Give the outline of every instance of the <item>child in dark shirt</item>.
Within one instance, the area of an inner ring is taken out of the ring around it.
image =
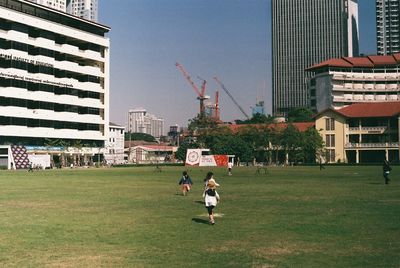
[[[193,183],[190,177],[187,172],[188,171],[184,171],[183,174],[183,175],[178,184],[181,185],[182,192],[183,196],[186,196],[187,192],[189,192]]]

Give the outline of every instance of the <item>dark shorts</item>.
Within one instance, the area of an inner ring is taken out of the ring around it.
[[[209,215],[212,215],[213,211],[213,210],[215,206],[208,206],[206,207]]]

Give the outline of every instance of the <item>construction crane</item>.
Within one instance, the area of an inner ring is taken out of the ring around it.
[[[200,107],[199,111],[200,117],[204,117],[205,115],[205,109],[204,100],[209,99],[210,97],[205,95],[206,81],[206,80],[199,78],[202,80],[203,80],[200,91],[198,88],[195,84],[191,79],[190,75],[187,73],[182,64],[178,63],[176,63],[176,66],[181,72],[185,78],[193,88],[197,95],[197,99],[198,99],[200,103]]]
[[[224,85],[218,78],[219,77],[214,77],[214,78],[221,88],[224,90],[234,103],[239,109],[247,119],[251,119],[250,118],[247,114],[243,109],[237,102],[226,87]]]
[[[220,121],[220,117],[219,100],[219,91],[216,91],[215,96],[214,113],[213,115],[216,121],[218,122]]]

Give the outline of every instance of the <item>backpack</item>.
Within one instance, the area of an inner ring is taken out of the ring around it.
[[[207,189],[206,192],[207,195],[211,196],[215,196],[216,195],[215,190],[216,189]]]

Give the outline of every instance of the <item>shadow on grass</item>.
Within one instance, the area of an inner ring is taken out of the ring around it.
[[[208,225],[209,224],[208,220],[197,218],[192,218],[192,221],[196,223],[207,224]]]
[[[205,202],[203,201],[194,201],[195,203],[205,205]]]

